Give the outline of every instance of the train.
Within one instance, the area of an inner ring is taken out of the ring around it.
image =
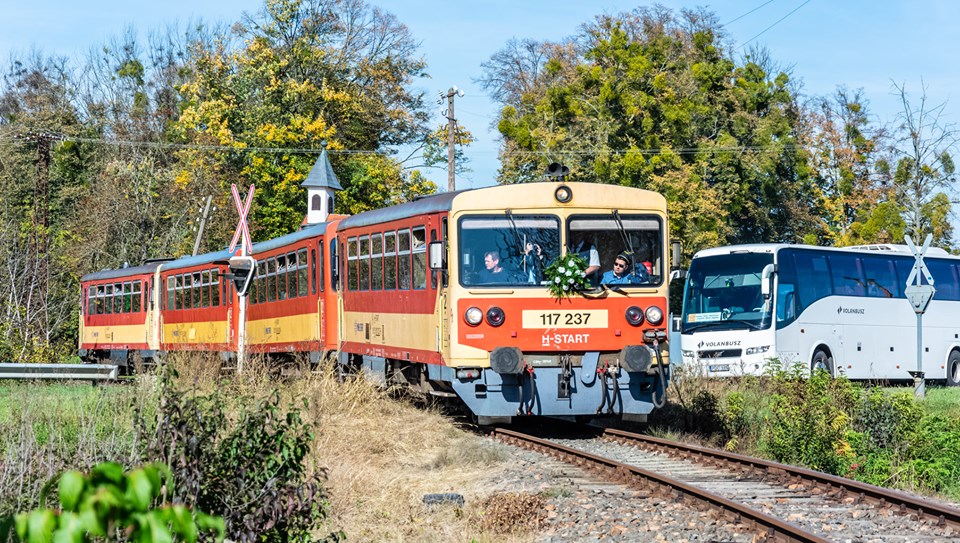
[[[352,216],[313,213],[317,207],[333,210],[333,200],[308,194],[308,215],[299,231],[253,244],[244,265],[228,250],[91,273],[81,278],[79,354],[85,361],[110,361],[128,369],[136,359],[151,361],[178,350],[218,353],[225,364],[235,364],[248,353],[278,358],[300,356],[315,364],[332,364],[340,374],[357,373],[385,384],[404,384],[436,397],[456,399],[482,424],[509,422],[515,417],[615,417],[640,422],[664,402],[670,375],[666,322],[670,247],[665,197],[655,192],[622,186],[559,181],[545,181],[440,193]],[[645,274],[642,284],[599,285],[595,276],[588,288],[558,289],[574,269],[556,265],[579,250],[593,271],[598,260],[602,272],[625,254]]]

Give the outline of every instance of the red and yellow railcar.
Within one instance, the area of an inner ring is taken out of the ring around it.
[[[329,268],[326,264],[330,247],[328,240],[335,239],[336,217],[330,221],[305,227],[299,231],[279,238],[254,245],[252,255],[256,260],[256,274],[249,289],[245,332],[248,351],[258,353],[288,353],[299,352],[310,353],[314,362],[338,347],[336,320],[338,307],[336,290],[332,288]]]
[[[86,360],[101,361],[109,359],[122,366],[130,365],[133,353],[141,354],[145,358],[151,358],[159,348],[158,322],[159,314],[154,286],[161,262],[152,262],[140,266],[92,273],[81,277],[81,291],[79,341],[79,355]]]
[[[338,227],[339,242],[345,246],[340,261],[343,279],[341,364],[388,377],[401,377],[437,395],[457,395],[482,421],[501,421],[516,415],[587,415],[601,413],[642,420],[663,398],[669,366],[665,349],[667,304],[666,200],[657,193],[617,186],[571,183],[530,183],[443,194],[347,218]],[[617,254],[626,253],[643,269],[644,283],[600,286],[593,292],[571,292],[570,298],[551,296],[543,269],[573,251],[575,247],[599,262],[603,270],[610,269]]]
[[[236,350],[236,317],[234,307],[234,290],[231,282],[222,278],[227,272],[226,260],[231,255],[226,251],[222,251],[178,259],[164,263],[159,270],[159,284],[162,285],[160,326],[161,330],[160,347],[162,351],[207,351],[218,352],[226,356]]]

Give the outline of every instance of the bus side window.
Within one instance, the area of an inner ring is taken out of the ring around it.
[[[896,272],[893,261],[888,258],[881,258],[869,256],[865,256],[861,258],[863,264],[864,274],[866,279],[867,293],[868,297],[899,297],[899,283],[896,278]]]
[[[860,259],[857,255],[839,254],[831,254],[828,256],[833,284],[833,294],[844,296],[866,296],[865,281],[863,274],[860,267]]]

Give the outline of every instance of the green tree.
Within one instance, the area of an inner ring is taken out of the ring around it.
[[[667,195],[673,232],[682,232],[689,251],[717,242],[794,241],[822,228],[814,211],[817,197],[806,155],[797,138],[801,112],[787,74],[778,71],[763,51],[752,51],[740,65],[733,58],[715,14],[701,10],[683,10],[678,14],[659,6],[599,17],[584,26],[579,36],[565,44],[510,43],[486,64],[482,85],[503,102],[498,128],[502,136],[500,183],[523,182],[540,179],[547,164],[556,160],[570,167],[572,179],[656,189]]]
[[[357,159],[352,153],[359,151],[384,155],[379,161],[397,161],[388,155],[390,146],[422,140],[426,118],[422,94],[409,89],[413,79],[422,75],[426,64],[415,56],[416,46],[407,28],[392,15],[359,0],[267,0],[264,9],[235,27],[233,37],[243,45],[235,48],[228,36],[211,44],[197,44],[193,51],[194,71],[180,90],[184,101],[180,118],[174,123],[174,132],[181,141],[217,149],[193,148],[179,152],[180,166],[177,182],[184,187],[209,179],[217,179],[223,194],[225,185],[234,182],[258,187],[252,218],[254,237],[275,237],[297,228],[303,217],[303,191],[300,185],[316,159],[315,151],[328,139],[331,160],[349,197],[339,201],[337,212],[376,207],[380,201],[394,201],[421,185],[408,185],[408,174],[389,177],[390,187],[370,185],[369,169],[358,164],[372,165],[376,160]]]
[[[905,86],[894,83],[894,88],[901,101],[903,108],[897,117],[899,122],[894,133],[894,143],[890,150],[890,162],[894,165],[892,183],[897,204],[902,208],[907,233],[921,242],[928,233],[934,234],[933,245],[951,250],[953,229],[948,219],[950,204],[946,192],[951,190],[956,180],[955,166],[950,152],[956,142],[956,132],[942,120],[945,104],[929,106],[925,87],[917,104],[912,103]]]
[[[882,135],[873,130],[868,119],[868,113],[862,90],[851,91],[840,86],[832,95],[814,98],[804,118],[805,126],[801,132],[803,140],[810,149],[810,164],[816,180],[817,199],[820,203],[818,213],[824,222],[821,239],[808,240],[818,244],[846,245],[866,232],[862,228],[855,234],[850,230],[858,219],[869,216],[884,196],[884,190],[874,170],[879,156],[878,140]],[[877,240],[865,240],[870,244]]]

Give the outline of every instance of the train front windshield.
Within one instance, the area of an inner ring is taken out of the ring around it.
[[[473,216],[460,219],[460,283],[465,286],[538,286],[544,284],[542,268],[560,254],[560,218],[549,215],[500,215],[496,216]]]
[[[682,333],[689,333],[698,330],[718,330],[744,328],[755,329],[767,329],[771,323],[772,298],[764,300],[761,289],[762,274],[765,266],[773,263],[773,255],[765,253],[735,253],[731,254],[697,258],[692,261],[685,287],[682,318]]]

